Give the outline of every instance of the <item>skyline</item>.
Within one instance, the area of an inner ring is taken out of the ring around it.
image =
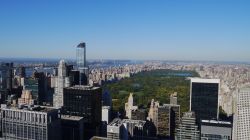
[[[124,1],[106,0],[108,1],[86,1],[82,2],[78,1],[71,2],[63,1],[36,1],[26,0],[24,3],[16,0],[9,1],[5,0],[0,3],[0,15],[1,19],[0,34],[0,57],[15,58],[68,58],[75,59],[75,47],[83,40],[87,45],[88,59],[125,59],[148,60],[170,60],[221,61],[250,61],[250,26],[249,28],[250,20],[250,2],[243,0],[238,1],[228,0],[230,1],[222,0],[218,1],[214,0],[203,0],[205,1],[192,0],[166,1],[160,0],[156,2],[152,0]]]

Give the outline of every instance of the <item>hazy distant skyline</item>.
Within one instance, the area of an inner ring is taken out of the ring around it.
[[[45,58],[75,58],[75,46],[82,41],[86,42],[87,46],[87,59],[121,59],[186,60],[238,61],[250,61],[250,1],[246,0],[118,0],[87,0],[83,1],[43,0],[39,1],[29,0],[1,0],[0,5],[0,57]]]

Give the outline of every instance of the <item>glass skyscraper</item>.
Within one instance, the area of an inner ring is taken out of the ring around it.
[[[219,112],[218,99],[220,83],[220,80],[218,79],[205,79],[195,78],[191,78],[190,87],[190,111],[194,111],[197,116],[198,121],[200,121],[202,119],[208,120],[209,119],[217,119],[218,117]]]

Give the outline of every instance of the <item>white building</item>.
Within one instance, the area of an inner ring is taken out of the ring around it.
[[[63,106],[63,88],[71,86],[70,85],[70,79],[71,78],[67,77],[66,72],[66,64],[64,60],[60,60],[58,68],[58,76],[54,77],[51,79],[52,87],[56,88],[55,89],[55,92],[53,98],[53,106],[57,108],[59,108]]]
[[[236,99],[236,107],[233,124],[233,139],[238,140],[249,140],[250,138],[250,88],[243,88],[239,90]]]
[[[126,115],[129,119],[131,119],[132,113],[132,111],[138,109],[138,107],[136,106],[134,106],[133,99],[133,93],[130,93],[130,95],[128,99],[128,101],[129,102],[125,103],[125,107]]]
[[[102,106],[102,121],[105,122],[107,123],[105,124],[109,124],[110,116],[110,106]]]

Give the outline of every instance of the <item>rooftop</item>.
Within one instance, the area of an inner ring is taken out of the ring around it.
[[[122,125],[122,120],[118,118],[115,118],[112,122],[107,125],[110,126],[114,126],[118,127]]]
[[[64,89],[70,89],[83,90],[95,90],[101,88],[99,87],[90,86],[80,85],[76,85],[72,87],[68,87]]]
[[[202,120],[202,123],[206,123],[217,124],[226,124],[231,125],[231,122],[222,121],[210,120]]]
[[[143,127],[146,122],[147,121],[139,120],[133,120],[127,119],[123,119],[122,122],[125,123],[132,123],[136,125],[134,126]]]
[[[190,78],[192,84],[193,83],[220,83],[220,79],[210,79],[196,78]]]
[[[77,46],[78,48],[82,48],[86,47],[86,46],[85,42],[82,42],[78,45]]]
[[[65,115],[61,115],[61,119],[68,120],[79,121],[83,119],[83,117],[77,116]]]
[[[1,104],[1,109],[8,110],[24,111],[37,112],[47,112],[45,113],[55,110],[57,110],[57,108],[44,106],[35,106],[37,105],[33,106],[25,105],[21,105],[17,107],[13,106],[8,106],[4,104]]]

